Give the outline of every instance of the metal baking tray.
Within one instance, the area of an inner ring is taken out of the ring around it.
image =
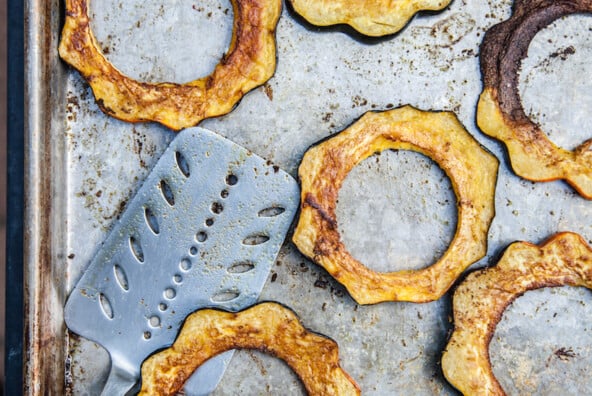
[[[364,39],[348,28],[318,28],[307,24],[285,4],[277,30],[277,71],[269,82],[248,94],[230,114],[200,123],[296,175],[300,159],[309,146],[345,128],[367,111],[390,109],[407,103],[424,110],[453,110],[474,137],[501,160],[496,196],[496,216],[490,229],[488,254],[472,268],[493,264],[509,243],[518,240],[539,243],[558,231],[574,231],[592,242],[592,202],[584,200],[563,182],[533,183],[516,177],[508,166],[508,158],[501,144],[483,135],[475,125],[476,102],[482,86],[477,57],[485,30],[510,16],[512,2],[487,0],[468,2],[456,0],[442,12],[418,14],[399,34],[381,39]],[[99,109],[87,84],[58,58],[57,48],[65,7],[61,1],[26,1],[26,38],[25,333],[25,394],[94,395],[100,390],[108,372],[109,356],[97,345],[68,332],[62,320],[65,299],[120,214],[175,134],[154,123],[130,124],[105,116]],[[260,299],[278,301],[294,309],[306,327],[337,340],[342,364],[367,394],[457,394],[441,375],[439,360],[452,326],[450,293],[432,304],[388,303],[359,307],[328,274],[300,254],[287,237]],[[447,178],[435,163],[419,154],[399,150],[374,156],[357,166],[347,179],[339,195],[338,216],[343,239],[353,255],[377,270],[418,268],[434,261],[452,238],[456,220],[455,198]],[[128,75],[148,81],[186,81],[209,74],[230,41],[232,9],[229,1],[178,0],[174,2],[105,0],[91,2],[92,29],[109,59]],[[592,394],[592,328],[587,318],[592,316],[592,295],[587,289],[565,288],[530,291],[510,305],[496,331],[490,348],[495,374],[509,394]],[[559,20],[535,36],[521,71],[521,96],[532,119],[542,124],[554,141],[570,150],[589,137],[591,128],[592,86],[588,59],[592,59],[592,17],[580,15]],[[256,351],[238,351],[214,394],[301,394],[304,389],[284,363]]]

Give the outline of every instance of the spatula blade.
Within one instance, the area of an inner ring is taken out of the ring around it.
[[[185,317],[198,308],[215,307],[237,311],[256,302],[298,207],[299,191],[296,181],[276,166],[212,132],[201,128],[191,128],[181,132],[171,143],[126,209],[69,297],[65,310],[66,325],[74,332],[100,344],[110,352],[112,371],[122,377],[139,378],[140,365],[145,358],[157,350],[171,345]],[[225,363],[218,365],[223,373]]]

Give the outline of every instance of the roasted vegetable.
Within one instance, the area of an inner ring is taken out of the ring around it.
[[[480,50],[481,69],[484,79],[484,88],[478,103],[477,122],[483,132],[504,142],[508,150],[512,168],[519,176],[534,181],[546,181],[564,179],[587,199],[592,199],[592,140],[588,140],[572,152],[561,148],[551,142],[542,129],[528,118],[522,106],[518,89],[518,70],[522,60],[526,57],[529,44],[538,31],[560,17],[575,13],[592,11],[592,1],[518,0],[515,4],[511,18],[493,27],[486,34]]]
[[[351,26],[362,34],[369,36],[382,36],[395,33],[402,29],[417,12],[423,10],[429,10],[436,11],[445,8],[452,0],[362,0],[358,1],[338,0],[290,0],[295,11],[311,23],[318,26],[326,26],[340,24],[346,24]]]
[[[181,389],[184,383],[197,368],[211,357],[232,349],[255,349],[268,353],[285,361],[301,379],[309,395],[360,395],[360,389],[353,379],[339,366],[338,345],[328,338],[307,331],[300,323],[296,315],[289,309],[279,304],[267,302],[259,304],[238,313],[233,313],[210,309],[199,310],[189,316],[173,346],[150,357],[142,364],[142,388],[139,395],[173,395]]]
[[[509,246],[496,266],[471,273],[459,286],[453,295],[454,330],[442,358],[442,369],[447,380],[465,395],[505,395],[503,390],[493,374],[489,357],[489,347],[490,341],[504,311],[509,304],[528,290],[566,285],[592,288],[592,250],[579,235],[572,233],[559,233],[540,246],[519,241]]]
[[[465,269],[484,255],[487,249],[487,233],[494,214],[494,197],[498,166],[497,159],[482,148],[463,127],[451,112],[425,112],[406,106],[401,108],[379,113],[367,113],[351,126],[342,132],[307,151],[299,168],[299,176],[302,184],[300,217],[293,240],[302,253],[321,265],[337,280],[344,285],[355,300],[361,304],[369,304],[392,300],[422,302],[435,300],[442,296]],[[457,199],[458,218],[455,236],[447,250],[435,264],[424,269],[382,273],[373,271],[354,258],[347,250],[341,240],[338,229],[335,209],[339,190],[345,178],[354,166],[373,154],[388,149],[401,149],[417,151],[431,158],[443,169],[450,179]]]
[[[245,93],[267,81],[275,72],[275,29],[281,10],[281,0],[232,0],[234,14],[233,35],[228,52],[209,76],[183,84],[165,82],[161,83],[139,82],[124,75],[105,58],[90,28],[88,10],[89,0],[66,0],[66,17],[59,49],[60,56],[79,71],[92,87],[98,105],[107,114],[125,121],[137,122],[146,121],[155,121],[176,130],[195,125],[207,118],[229,113]]]

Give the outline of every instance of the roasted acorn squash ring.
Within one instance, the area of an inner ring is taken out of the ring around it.
[[[309,395],[360,395],[360,390],[357,384],[339,365],[338,346],[333,340],[306,330],[300,323],[293,311],[277,303],[266,302],[237,313],[233,313],[210,309],[200,310],[188,316],[177,339],[171,347],[153,355],[142,364],[142,388],[139,395],[175,395],[194,371],[209,358],[231,349],[255,349],[268,353],[285,361],[301,379]]]
[[[519,242],[510,245],[496,266],[471,273],[458,287],[453,296],[454,330],[442,358],[442,369],[447,380],[465,395],[506,395],[494,376],[489,359],[489,347],[490,341],[504,311],[509,304],[528,290],[566,285],[587,287],[592,290],[592,250],[579,235],[572,233],[559,233],[540,246]]]
[[[108,115],[130,122],[155,121],[176,130],[195,125],[204,119],[225,114],[232,110],[245,93],[267,81],[275,72],[275,29],[281,10],[281,0],[231,0],[234,12],[233,35],[228,52],[210,75],[185,84],[169,83],[151,83],[139,82],[124,75],[105,58],[90,28],[88,9],[89,0],[66,0],[66,18],[59,49],[60,56],[79,71],[92,87],[98,105]]]
[[[517,175],[532,181],[547,181],[563,179],[576,189],[585,198],[592,199],[592,153],[589,149],[592,144],[592,140],[588,140],[572,152],[561,148],[554,144],[541,129],[527,117],[522,106],[518,89],[518,71],[522,59],[526,57],[529,44],[538,31],[560,17],[571,14],[592,11],[592,2],[588,1],[521,0],[516,2],[511,18],[491,28],[486,34],[481,47],[481,69],[484,80],[484,88],[478,103],[477,122],[483,132],[504,142],[508,150],[512,167]]]
[[[387,0],[359,0],[355,1],[345,0],[290,0],[294,10],[309,22],[318,26],[325,26],[341,24],[349,25],[362,34],[375,37],[393,34],[401,30],[418,11],[426,10],[435,11],[441,10],[447,6],[451,0],[401,0],[397,1]]]
[[[378,113],[368,112],[347,129],[307,151],[299,168],[299,175],[301,183],[301,213],[293,238],[294,242],[301,252],[325,268],[334,278],[345,286],[353,298],[360,304],[370,304],[386,301],[404,301],[423,302],[435,300],[442,296],[467,267],[485,255],[487,248],[487,233],[494,214],[494,196],[499,161],[483,148],[464,128],[453,114],[448,112],[425,112],[406,106],[401,108]],[[335,208],[339,190],[345,178],[352,168],[366,158],[385,149],[403,149],[416,151],[430,157],[443,169],[450,179],[457,199],[458,220],[455,236],[447,250],[436,263],[424,269],[381,273],[369,269],[351,255],[341,241],[337,225]]]

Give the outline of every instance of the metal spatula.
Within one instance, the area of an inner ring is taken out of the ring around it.
[[[299,194],[297,183],[291,176],[239,146],[205,129],[193,128],[181,132],[167,149],[127,208],[69,297],[65,310],[66,325],[74,332],[98,343],[107,349],[111,357],[111,371],[102,395],[125,395],[139,381],[141,362],[153,352],[172,344],[185,317],[194,310],[207,306],[239,310],[256,302],[298,206]],[[222,375],[231,355],[225,354],[211,360],[189,382],[194,390],[188,393],[206,394],[213,390]]]

